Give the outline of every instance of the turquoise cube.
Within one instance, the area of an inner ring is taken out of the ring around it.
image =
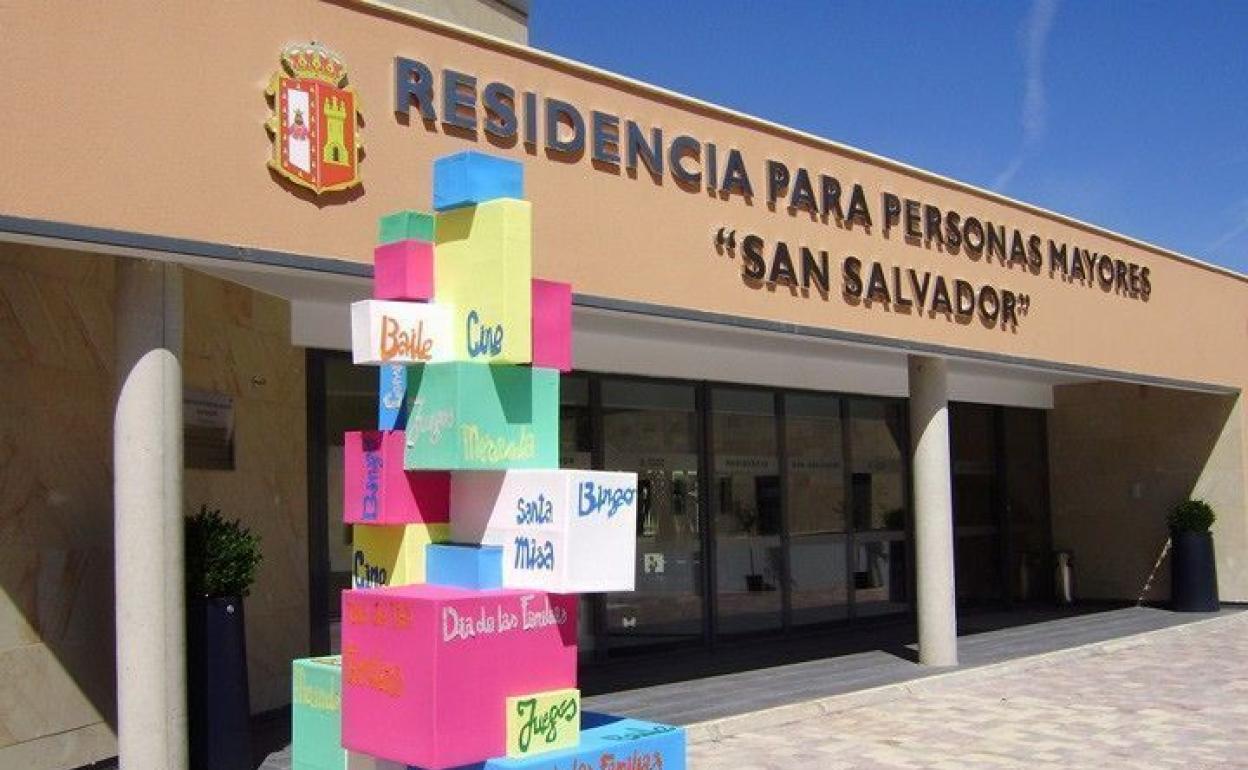
[[[431,544],[426,546],[426,582],[432,585],[450,586],[478,590],[502,588],[502,547],[487,545]]]
[[[292,770],[343,770],[346,766],[346,753],[341,743],[341,656],[292,660]]]
[[[601,768],[645,768],[649,770],[686,770],[686,738],[684,728],[588,712],[582,712],[580,742],[576,747],[547,752],[523,758],[498,757],[470,767],[485,770],[597,770]]]
[[[435,238],[435,219],[432,214],[418,211],[400,211],[381,217],[379,224],[379,246],[400,241],[409,240],[432,242]]]
[[[466,151],[435,159],[433,173],[433,198],[435,210],[440,211],[472,205],[499,198],[523,199],[523,166],[520,162],[475,151]]]
[[[511,468],[558,468],[559,371],[553,369],[465,362],[449,362],[407,367],[406,397],[410,400],[406,429],[404,466],[408,470],[495,470]]]

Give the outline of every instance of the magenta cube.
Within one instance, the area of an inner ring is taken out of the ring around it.
[[[538,279],[533,279],[532,286],[532,366],[557,369],[562,372],[569,372],[572,368],[572,293],[570,284]]]
[[[577,596],[508,589],[476,590],[430,585],[343,591],[342,617],[342,739],[344,748],[395,762],[435,770],[483,761],[506,754],[506,697],[576,686],[577,650]]]
[[[409,239],[377,246],[374,251],[374,288],[373,295],[375,299],[423,301],[430,301],[434,295],[434,251],[432,242]]]
[[[351,524],[428,524],[449,522],[450,473],[445,471],[404,471],[404,430],[386,431],[353,431],[344,433],[344,455],[343,514],[345,522]]]

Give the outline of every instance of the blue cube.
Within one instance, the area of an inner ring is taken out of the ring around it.
[[[499,198],[523,199],[523,164],[517,161],[473,151],[465,151],[434,160],[433,179],[433,202],[435,211],[441,211],[468,206]]]
[[[405,366],[401,364],[384,364],[379,367],[378,431],[402,430],[406,427],[408,411],[410,402],[406,399],[407,381]]]
[[[484,545],[431,544],[426,546],[426,582],[432,585],[450,586],[477,590],[502,588],[502,547]]]

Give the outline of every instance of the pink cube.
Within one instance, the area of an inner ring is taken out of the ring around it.
[[[432,242],[409,239],[386,244],[374,249],[374,288],[373,295],[375,299],[425,301],[432,300],[434,293],[434,251]]]
[[[386,431],[351,431],[344,434],[344,454],[343,513],[345,522],[351,524],[429,524],[449,522],[450,473],[445,471],[404,471],[404,430]]]
[[[568,373],[572,368],[572,293],[570,284],[538,279],[533,279],[532,287],[532,366],[537,367],[553,368]]]
[[[432,770],[479,762],[506,754],[506,697],[577,686],[577,596],[507,589],[475,590],[429,585],[343,591],[342,742],[348,750]]]

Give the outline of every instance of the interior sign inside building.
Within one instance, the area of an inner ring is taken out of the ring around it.
[[[844,183],[835,175],[793,166],[771,157],[754,166],[740,150],[686,134],[667,134],[663,129],[598,109],[585,111],[565,101],[450,69],[436,73],[424,62],[398,57],[395,63],[395,112],[409,122],[414,114],[430,130],[441,124],[444,133],[474,138],[482,131],[487,140],[505,148],[518,141],[534,151],[540,146],[547,157],[560,162],[581,162],[587,154],[593,168],[615,172],[622,168],[635,177],[648,176],[658,184],[668,179],[687,192],[709,191],[719,200],[751,203],[761,194],[769,210],[849,231],[855,230],[1001,269],[1011,276],[1044,276],[1069,285],[1137,301],[1148,301],[1152,291],[1149,267],[1012,226],[886,190],[868,191],[859,183]],[[718,253],[739,258],[742,281],[753,287],[782,285],[827,296],[834,290],[849,304],[963,319],[977,316],[986,324],[1012,328],[1030,311],[1030,294],[1020,289],[852,255],[840,255],[835,288],[827,249],[747,234],[728,227],[714,231]]]

